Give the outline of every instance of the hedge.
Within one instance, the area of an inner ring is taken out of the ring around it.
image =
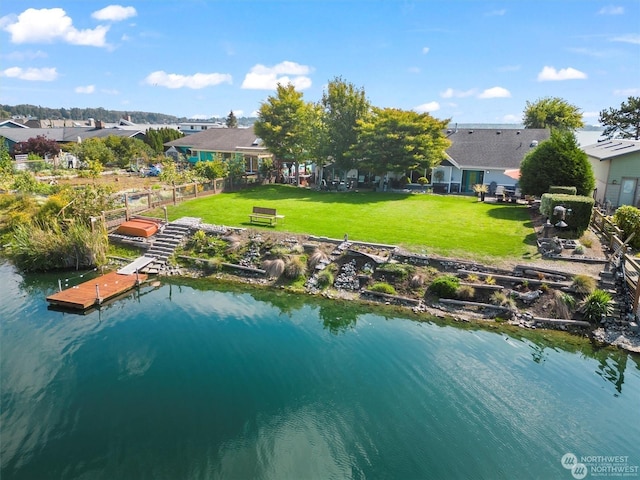
[[[544,193],[541,198],[540,212],[549,219],[553,224],[557,223],[560,219],[556,214],[554,217],[554,208],[557,206],[564,206],[567,210],[564,221],[568,224],[565,231],[567,236],[573,236],[580,237],[582,233],[588,229],[595,200],[590,197],[573,195]]]
[[[640,249],[640,209],[626,205],[618,208],[615,213],[613,219],[617,226],[624,232],[625,238],[621,240],[625,240],[633,233],[635,233],[634,237],[631,239],[630,244],[633,249]]]
[[[555,194],[577,195],[577,188],[574,186],[551,186],[549,188],[549,192],[547,193]]]

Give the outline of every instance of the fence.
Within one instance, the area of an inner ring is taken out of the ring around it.
[[[162,206],[171,204],[175,205],[183,201],[200,197],[212,195],[220,193],[224,190],[224,179],[220,178],[215,180],[201,183],[197,182],[180,185],[175,185],[155,190],[149,190],[142,192],[129,192],[119,193],[115,195],[116,204],[120,206],[115,209],[102,212],[102,219],[104,224],[108,231],[115,229],[122,223],[128,220],[133,215],[139,214],[145,211]]]
[[[622,239],[624,234],[607,216],[596,209],[594,209],[592,217],[592,224],[602,235],[607,240],[609,248],[615,254],[619,254],[621,271],[624,275],[624,282],[630,292],[632,300],[632,307],[634,314],[637,317],[639,313],[638,308],[640,301],[640,264],[637,259],[629,254],[625,250],[625,243]]]

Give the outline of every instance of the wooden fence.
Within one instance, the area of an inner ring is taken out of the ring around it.
[[[619,257],[621,270],[624,274],[624,281],[632,298],[632,306],[634,314],[637,318],[639,313],[638,308],[640,301],[640,264],[637,258],[627,253],[624,239],[624,234],[607,216],[596,209],[594,209],[592,217],[592,224],[602,235],[607,242],[612,254]]]
[[[196,198],[221,193],[224,189],[225,181],[222,177],[215,180],[201,183],[197,182],[179,185],[167,186],[160,189],[154,189],[137,192],[121,192],[114,195],[118,208],[102,212],[102,220],[108,231],[112,231],[122,223],[128,220],[134,215],[165,205],[175,205],[183,201]]]

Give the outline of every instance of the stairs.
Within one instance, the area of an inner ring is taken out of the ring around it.
[[[155,240],[144,255],[146,257],[153,257],[154,261],[147,268],[148,273],[157,273],[152,270],[159,270],[165,267],[168,259],[186,236],[189,234],[189,226],[177,223],[169,223],[164,228],[161,233],[157,234]]]

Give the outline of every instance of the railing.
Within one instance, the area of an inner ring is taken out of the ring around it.
[[[608,243],[609,248],[613,252],[619,252],[620,257],[620,261],[623,267],[622,270],[625,276],[624,281],[632,297],[632,306],[634,314],[637,317],[639,313],[638,308],[640,301],[640,264],[637,258],[625,252],[624,251],[624,233],[604,214],[596,209],[594,209],[591,221],[592,225],[601,233]]]
[[[215,180],[206,182],[196,182],[180,185],[166,186],[162,189],[148,190],[140,192],[121,192],[115,195],[116,204],[120,204],[119,208],[102,212],[102,221],[109,232],[113,230],[136,214],[162,206],[171,204],[175,205],[183,201],[199,197],[212,195],[220,193],[224,190],[224,178],[220,178]]]

